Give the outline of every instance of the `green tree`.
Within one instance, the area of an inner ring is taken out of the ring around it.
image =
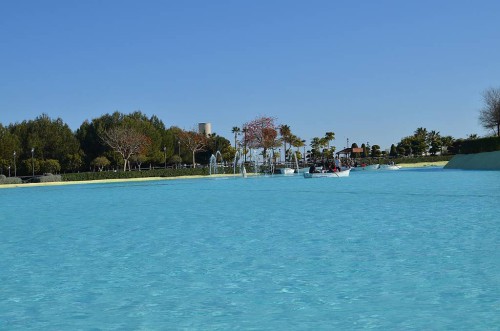
[[[142,164],[147,162],[149,159],[144,153],[141,153],[133,155],[130,157],[130,161],[136,166],[139,171],[141,171],[142,165]]]
[[[179,155],[175,154],[177,155],[172,155],[169,160],[169,164],[172,164],[176,166],[176,168],[180,168],[179,167],[182,162],[182,158]]]
[[[13,165],[13,151],[21,151],[21,143],[19,139],[16,135],[12,134],[9,129],[0,124],[0,174],[7,173],[8,167]]]
[[[410,136],[409,136],[401,139],[397,146],[398,150],[400,150],[399,154],[403,154],[406,156],[412,156],[412,151],[413,153],[412,146],[414,139],[414,137]],[[400,151],[404,151],[403,153]]]
[[[84,161],[87,166],[98,156],[106,156],[114,164],[123,163],[114,154],[114,150],[101,139],[105,131],[113,127],[121,126],[125,126],[132,129],[143,136],[147,137],[148,143],[141,151],[142,158],[144,158],[144,162],[148,162],[156,164],[163,164],[165,159],[165,153],[168,159],[172,154],[173,156],[176,145],[175,137],[171,130],[167,130],[161,120],[155,115],[148,117],[140,111],[136,111],[129,114],[125,114],[118,112],[103,115],[90,121],[85,121],[76,132],[76,136],[84,152]]]
[[[98,157],[93,160],[92,159],[91,166],[92,166],[96,168],[101,172],[102,171],[109,166],[110,166],[111,162],[105,156],[101,156],[99,157]]]
[[[392,157],[397,157],[398,155],[398,153],[395,145],[393,143],[390,148],[390,151],[389,156]]]
[[[236,149],[231,146],[231,142],[227,139],[214,133],[207,136],[206,147],[204,150],[197,153],[197,157],[198,163],[205,164],[209,164],[210,159],[211,155],[218,155],[218,161],[220,161],[220,157],[217,152],[219,152],[223,160],[227,161],[233,159],[235,154]]]
[[[81,154],[79,143],[68,125],[64,123],[62,119],[58,118],[54,120],[44,113],[34,120],[25,121],[11,125],[9,129],[11,133],[17,136],[21,145],[18,154],[19,160],[31,159],[31,149],[34,148],[34,156],[39,159],[44,160],[52,159],[57,160],[64,171],[72,171],[75,166],[74,159]]]
[[[362,159],[363,158],[367,158],[369,156],[368,149],[367,145],[364,144],[364,142],[361,146],[361,147],[363,151],[361,154]]]
[[[380,146],[375,144],[371,148],[371,155],[369,156],[374,157],[379,157],[381,154]]]
[[[22,161],[21,168],[24,169],[24,172],[29,174],[33,174],[34,173],[36,175],[40,173],[41,167],[40,161],[37,159],[26,159]]]
[[[425,128],[419,127],[415,132],[413,136],[412,142],[412,146],[413,154],[420,156],[428,152],[428,148],[427,138],[428,134],[427,129]]]
[[[54,174],[59,173],[61,169],[61,167],[58,160],[52,159],[47,159],[40,162],[40,164],[41,172],[45,173],[49,173]]]
[[[311,156],[313,159],[315,163],[316,161],[316,160],[322,156],[322,154],[323,150],[326,145],[326,141],[324,138],[314,137],[311,140],[310,144],[311,150]]]
[[[184,130],[176,126],[171,126],[171,127],[167,129],[166,137],[168,138],[167,147],[170,142],[174,148],[172,155],[171,155],[170,155],[167,150],[167,158],[170,159],[173,155],[177,155],[182,160],[178,163],[182,163],[184,159],[189,159],[190,156],[185,149],[182,148],[181,143],[180,135]]]

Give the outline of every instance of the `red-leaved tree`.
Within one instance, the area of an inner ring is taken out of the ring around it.
[[[245,146],[252,148],[262,148],[264,156],[268,155],[267,154],[267,149],[281,146],[277,138],[278,134],[277,126],[275,124],[275,118],[271,117],[265,117],[263,116],[244,124],[245,132]]]

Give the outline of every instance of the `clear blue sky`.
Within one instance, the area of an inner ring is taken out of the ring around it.
[[[478,110],[482,105],[481,92],[490,87],[500,87],[500,1],[423,0],[297,1],[254,0],[250,1],[145,1],[49,0],[45,1],[3,1],[0,8],[0,122],[5,125],[31,119],[43,113],[55,118],[60,117],[75,131],[83,121],[117,110],[125,113],[140,110],[149,116],[156,115],[168,126],[175,125],[185,129],[193,128],[199,122],[211,122],[213,131],[233,141],[231,129],[264,114],[276,117],[278,124],[288,124],[295,134],[308,141],[329,131],[335,132],[337,148],[345,146],[347,137],[351,142],[379,144],[384,150],[419,127],[460,138],[472,133],[487,135],[478,123]]]

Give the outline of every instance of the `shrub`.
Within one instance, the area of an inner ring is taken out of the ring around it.
[[[7,177],[4,175],[0,175],[0,184],[22,184],[22,182],[21,178],[15,177]]]
[[[62,176],[60,175],[54,175],[49,173],[49,174],[44,175],[42,176],[38,176],[32,179],[32,182],[34,183],[38,183],[57,182],[61,182],[62,180]]]

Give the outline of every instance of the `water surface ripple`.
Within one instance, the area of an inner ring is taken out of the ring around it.
[[[349,330],[356,329],[405,330],[498,330],[500,321],[500,172],[417,169],[390,172],[352,173],[348,179],[308,179],[280,176],[252,178],[207,179],[41,187],[0,190],[0,329],[12,330]]]

